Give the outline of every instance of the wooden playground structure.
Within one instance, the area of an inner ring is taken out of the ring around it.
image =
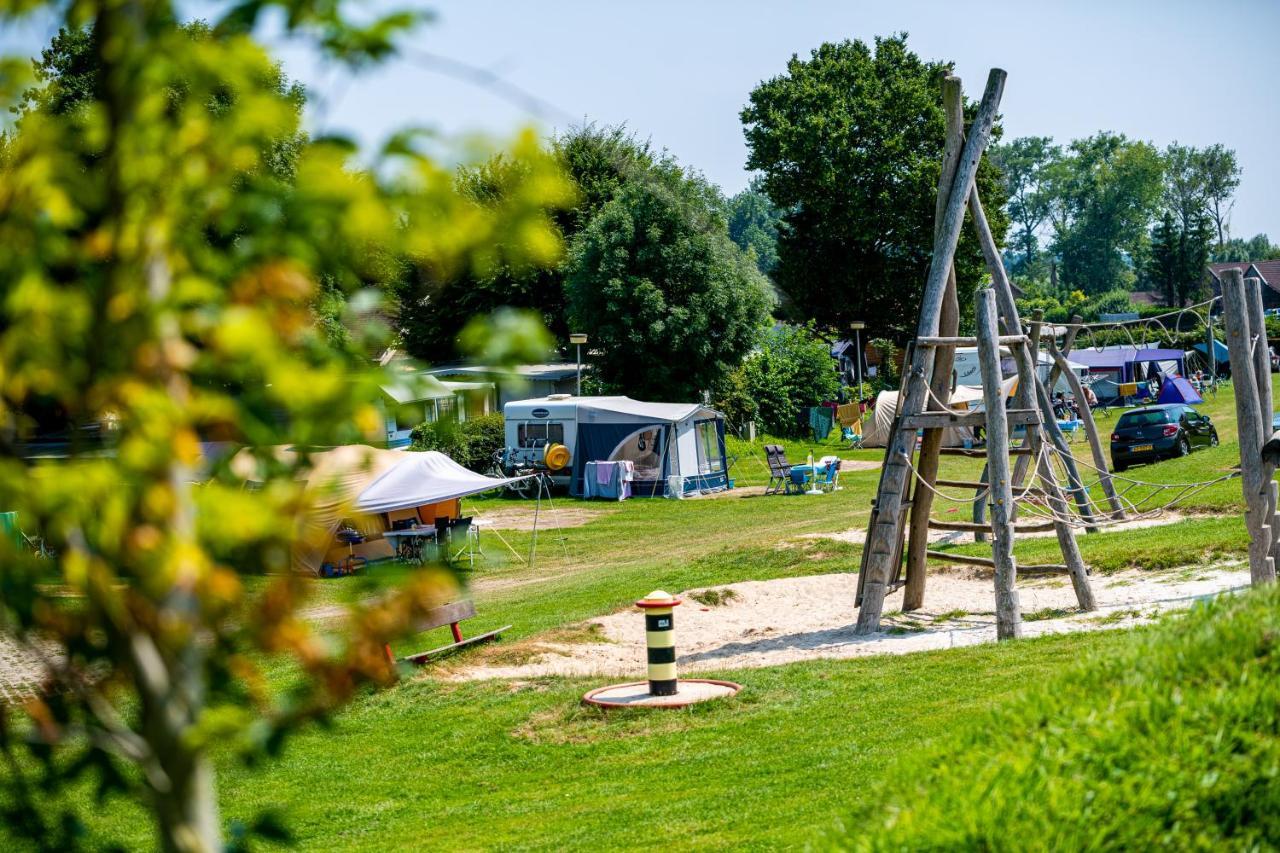
[[[1082,612],[1096,609],[1095,595],[1075,535],[1163,512],[1196,491],[1235,476],[1243,477],[1250,537],[1251,578],[1255,584],[1274,579],[1280,542],[1275,541],[1277,498],[1273,461],[1263,459],[1272,402],[1268,351],[1258,280],[1243,281],[1238,270],[1226,275],[1222,296],[1239,419],[1242,471],[1199,483],[1160,484],[1123,477],[1124,488],[1118,489],[1079,378],[1069,369],[1067,357],[1081,330],[1119,324],[1084,324],[1078,316],[1067,324],[1046,328],[1038,311],[1027,328],[1019,316],[1014,291],[976,190],[975,178],[992,131],[1006,77],[1004,70],[992,69],[976,117],[965,133],[961,80],[949,75],[943,81],[946,136],[935,217],[933,262],[925,285],[915,340],[908,344],[900,390],[901,408],[894,419],[872,509],[858,583],[856,633],[878,632],[886,595],[904,586],[903,611],[923,607],[928,559],[993,567],[998,638],[1015,638],[1021,635],[1021,616],[1016,585],[1017,574],[1067,574]],[[967,210],[992,281],[976,293],[976,337],[961,337],[954,257]],[[984,410],[967,412],[949,406],[955,349],[976,345],[982,374]],[[1077,460],[1055,418],[1051,394],[1061,376],[1078,402],[1091,461]],[[1063,559],[1061,564],[1018,567],[1012,549],[1017,533],[1054,530]],[[990,535],[992,558],[963,557],[927,548],[929,530],[968,531],[980,542]],[[936,496],[950,499],[939,487],[973,489],[974,522],[940,521],[929,517]],[[986,459],[979,481],[939,480],[940,456],[957,455]],[[956,426],[983,426],[987,441],[983,449],[942,448],[944,429]],[[1016,364],[1017,386],[1010,406],[1001,389],[1001,348],[1006,348]],[[1053,364],[1046,382],[1037,373],[1041,345]],[[1081,469],[1096,479],[1100,500],[1092,498]],[[1142,505],[1167,494],[1175,489],[1172,499],[1153,509]],[[1206,303],[1207,325],[1214,299]],[[1150,491],[1136,501],[1128,495]]]

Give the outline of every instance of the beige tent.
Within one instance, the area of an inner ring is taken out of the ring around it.
[[[864,420],[862,447],[885,447],[891,432],[893,421],[898,412],[900,404],[899,393],[895,391],[883,391],[877,396],[875,406],[869,417]],[[958,385],[952,392],[949,404],[951,408],[979,410],[983,409],[983,394],[981,388]],[[945,430],[943,446],[952,447],[963,446],[966,440],[972,441],[974,437],[972,427],[952,427]],[[1010,396],[1016,391],[1017,381],[1016,376],[1004,381],[1003,388],[1005,396]]]
[[[441,453],[383,449],[360,445],[340,447],[312,454],[303,493],[304,510],[298,518],[291,556],[292,569],[297,572],[318,575],[324,562],[336,563],[351,553],[369,559],[389,557],[394,553],[389,541],[380,535],[394,522],[406,519],[429,526],[438,518],[460,516],[460,497],[506,485],[511,480],[490,478],[466,470]],[[249,482],[256,480],[257,459],[244,449],[231,461],[232,469]],[[366,540],[350,548],[334,537],[345,524],[359,531]],[[295,456],[290,450],[275,449],[275,457],[282,462],[292,462]]]

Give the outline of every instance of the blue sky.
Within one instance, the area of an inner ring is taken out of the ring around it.
[[[1280,243],[1280,52],[1271,49],[1280,33],[1280,3],[1274,0],[1197,2],[1026,2],[769,2],[714,0],[675,2],[442,0],[431,4],[438,18],[409,41],[408,50],[456,59],[495,74],[543,104],[536,112],[500,92],[430,67],[411,55],[355,77],[319,63],[301,45],[276,45],[288,71],[311,89],[315,129],[347,132],[371,143],[404,125],[429,125],[451,135],[477,131],[501,137],[529,122],[547,131],[583,120],[626,124],[733,193],[747,184],[746,153],[738,114],[754,84],[781,72],[792,53],[804,54],[822,42],[908,31],[912,48],[924,58],[953,60],[969,94],[979,95],[989,67],[1000,66],[1010,73],[1002,107],[1006,137],[1047,134],[1062,142],[1106,128],[1163,146],[1174,140],[1199,146],[1220,142],[1237,151],[1244,173],[1232,219],[1232,234],[1247,237],[1262,231]],[[3,46],[38,45],[41,32],[37,26],[1,39]]]

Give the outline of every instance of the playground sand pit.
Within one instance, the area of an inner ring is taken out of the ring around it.
[[[676,609],[676,640],[681,674],[766,666],[816,659],[837,659],[953,648],[996,641],[993,582],[989,570],[930,567],[924,609],[903,615],[901,589],[886,598],[881,632],[866,637],[854,635],[857,574],[833,574],[716,586],[711,596],[698,589],[680,593],[685,603]],[[1092,613],[1079,613],[1073,589],[1065,576],[1019,582],[1024,637],[1145,624],[1166,612],[1190,607],[1197,601],[1248,587],[1248,566],[1238,560],[1200,568],[1154,572],[1131,570],[1090,578],[1100,608]],[[645,649],[644,619],[631,608],[582,624],[596,640],[569,643],[535,637],[507,646],[492,647],[464,667],[446,671],[443,677],[460,680],[497,678],[518,679],[552,676],[638,676],[644,673]],[[717,602],[716,606],[702,606],[691,595]]]

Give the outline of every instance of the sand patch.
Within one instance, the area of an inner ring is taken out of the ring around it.
[[[580,527],[617,510],[583,506],[566,500],[552,505],[545,502],[538,513],[537,526],[539,530]],[[491,509],[487,507],[476,514],[476,520],[486,527],[493,529],[530,531],[534,529],[535,507],[521,505]]]
[[[887,597],[881,632],[870,636],[855,636],[857,574],[832,574],[716,586],[723,604],[704,608],[689,597],[700,590],[684,591],[685,604],[676,610],[676,641],[682,673],[775,665],[814,659],[837,659],[967,646],[995,641],[994,592],[990,572],[965,568],[930,568],[924,610],[901,614],[902,590]],[[1191,606],[1196,601],[1249,586],[1248,566],[1237,560],[1193,572],[1129,570],[1090,578],[1100,609],[1089,613],[1079,613],[1074,593],[1067,578],[1030,579],[1019,584],[1024,637],[1127,626],[1148,622],[1162,613]],[[539,653],[518,665],[479,662],[449,673],[446,677],[466,680],[492,678],[524,679],[545,676],[643,676],[645,655],[643,618],[632,609],[587,621],[605,642],[569,643],[537,642]]]
[[[1188,516],[1174,512],[1168,512],[1154,517],[1131,520],[1099,527],[1099,533],[1115,532],[1167,525],[1187,520]],[[865,525],[840,531],[802,534],[801,538],[826,538],[853,544],[864,544],[867,530]],[[929,530],[928,542],[941,544],[970,543],[974,541],[972,532]],[[1018,540],[1033,538],[1053,537],[1057,534],[1052,530],[1022,532],[1015,534]],[[942,514],[936,516],[943,520],[968,521],[972,519],[971,511],[967,509],[961,512]],[[1031,514],[1025,514],[1020,517],[1021,523],[1038,524],[1048,520]],[[1088,535],[1081,528],[1077,535]]]

